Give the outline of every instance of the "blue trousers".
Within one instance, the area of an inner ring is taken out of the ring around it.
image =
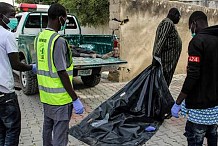
[[[188,145],[189,146],[201,146],[203,145],[204,137],[208,138],[207,139],[207,142],[208,146],[217,146],[217,124],[211,125],[205,125],[193,123],[189,121],[187,121],[185,129],[185,133],[183,134],[187,137]]]

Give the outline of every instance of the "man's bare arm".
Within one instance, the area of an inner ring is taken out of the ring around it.
[[[20,62],[19,56],[18,52],[12,52],[14,53],[10,53],[8,54],[10,62],[12,69],[19,71],[27,71],[32,70],[32,65],[28,65]]]
[[[65,89],[71,97],[74,102],[77,98],[78,98],[74,90],[71,81],[70,83],[70,79],[67,72],[65,71],[67,70],[62,70],[64,71],[58,71],[58,74],[63,85]]]

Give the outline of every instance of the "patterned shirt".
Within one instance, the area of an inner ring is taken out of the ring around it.
[[[212,107],[214,108],[202,109],[186,109],[185,106],[185,102],[183,102],[181,106],[181,115],[185,116],[188,115],[188,121],[198,124],[209,125],[218,124],[218,106]]]
[[[166,18],[162,20],[157,29],[156,34],[153,50],[153,56],[156,56],[161,58],[161,62],[163,67],[163,71],[165,79],[169,87],[169,85],[172,79],[178,60],[179,59],[182,48],[182,43],[181,39],[173,22],[168,18]]]

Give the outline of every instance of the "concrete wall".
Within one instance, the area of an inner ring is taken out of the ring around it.
[[[205,6],[212,8],[218,8],[218,0],[210,0],[204,1],[206,0],[177,0],[180,2],[184,2],[184,3],[196,5]]]
[[[125,19],[128,15],[129,22],[123,25],[115,25],[114,22],[110,22],[110,28],[120,27],[119,35],[120,39],[120,44],[121,58],[128,61],[128,65],[121,65],[118,71],[110,73],[114,80],[121,81],[127,81],[132,79],[148,66],[151,62],[152,52],[156,29],[161,20],[166,17],[169,9],[173,7],[177,7],[182,12],[182,17],[177,27],[179,33],[182,39],[183,43],[183,47],[179,62],[176,70],[175,74],[180,73],[185,73],[187,61],[187,54],[188,44],[191,38],[191,34],[188,28],[188,19],[191,13],[196,10],[201,10],[205,12],[208,16],[210,25],[217,24],[218,20],[218,11],[213,9],[209,9],[199,6],[190,5],[182,3],[176,2],[170,2],[158,0],[110,0],[111,4],[110,9],[110,14],[111,18],[116,17],[120,19]]]

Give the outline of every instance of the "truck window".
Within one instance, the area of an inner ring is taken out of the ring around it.
[[[18,26],[19,24],[19,23],[21,19],[21,17],[23,16],[20,15],[16,16],[16,17],[18,21]],[[16,32],[16,28],[17,29],[16,27],[12,32]]]
[[[22,16],[16,16],[16,17],[18,21],[18,25],[20,21]]]
[[[48,16],[44,15],[42,17],[42,27],[45,28],[47,27],[48,20]]]
[[[77,29],[77,26],[74,18],[72,17],[68,17],[67,20],[68,18],[66,29]]]
[[[29,16],[25,25],[26,28],[41,28],[40,21],[40,15],[29,15]],[[42,28],[46,28],[47,27],[48,17],[46,15],[42,15]]]
[[[25,26],[27,28],[40,28],[40,15],[30,15],[28,18],[28,19]],[[68,18],[66,29],[77,29],[77,26],[75,21],[73,17],[68,17],[67,20]],[[46,28],[47,27],[48,17],[47,15],[42,15],[42,28]]]

